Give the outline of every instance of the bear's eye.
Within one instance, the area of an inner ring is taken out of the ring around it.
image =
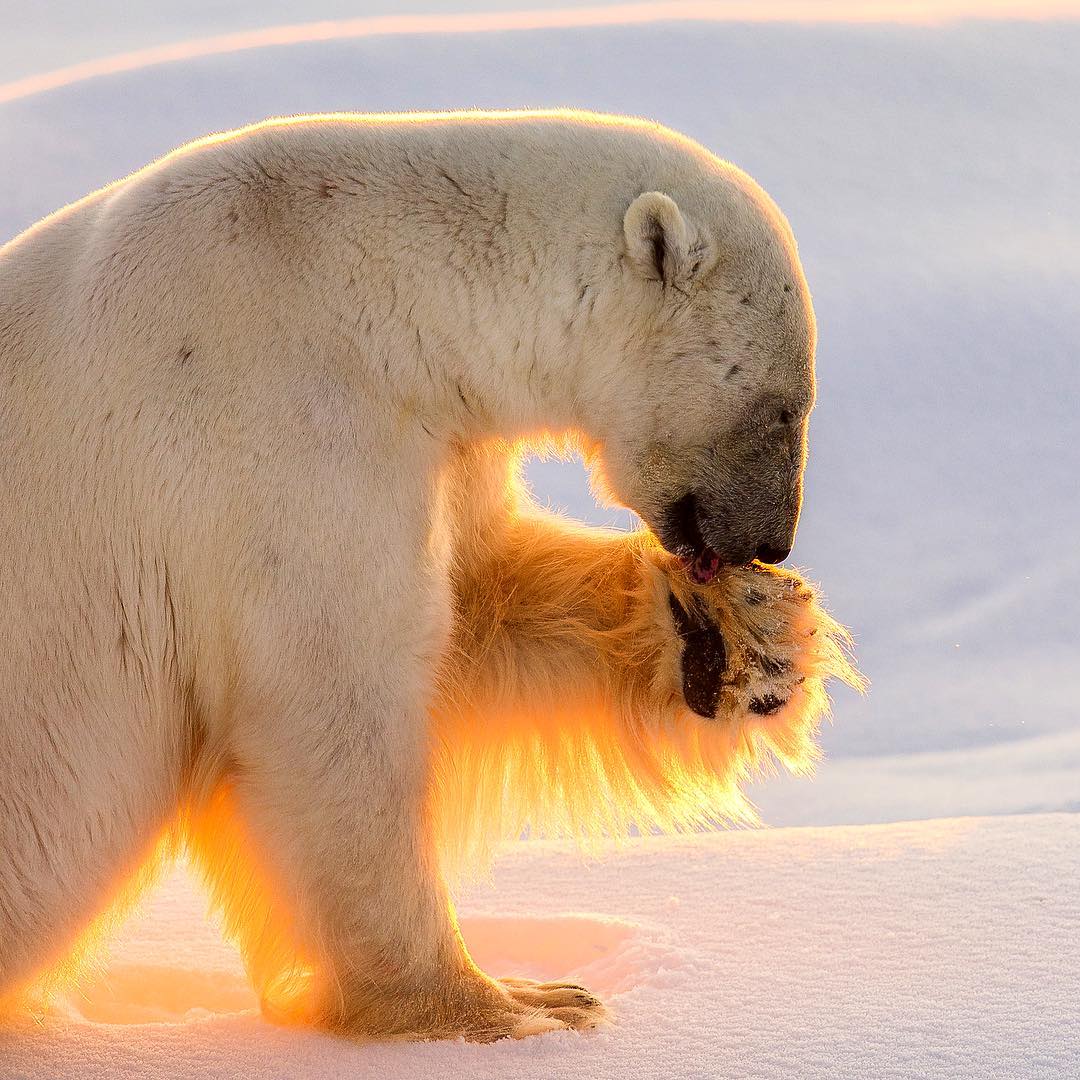
[[[790,426],[794,421],[794,415],[789,409],[781,409],[777,417],[778,423],[783,426]]]

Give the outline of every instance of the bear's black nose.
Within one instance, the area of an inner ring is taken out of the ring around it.
[[[756,558],[761,562],[767,564],[774,564],[782,562],[789,556],[791,548],[790,545],[783,547],[774,546],[766,543],[759,546],[756,552]]]

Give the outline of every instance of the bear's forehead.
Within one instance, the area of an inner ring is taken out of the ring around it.
[[[730,341],[734,336],[746,350],[774,355],[778,352],[790,353],[792,362],[799,360],[812,364],[816,333],[813,309],[799,275],[777,276],[771,280],[747,272],[731,277],[721,273],[715,275],[696,306],[695,333],[717,341]]]

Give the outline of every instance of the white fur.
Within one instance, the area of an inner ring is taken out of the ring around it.
[[[452,623],[448,569],[456,537],[497,511],[499,494],[477,490],[474,502],[449,501],[443,478],[463,447],[494,437],[512,440],[572,431],[595,456],[611,494],[650,521],[764,387],[810,405],[814,322],[789,230],[771,201],[742,173],[661,126],[583,113],[315,117],[275,121],[193,143],[46,219],[0,250],[0,992],[14,990],[62,955],[185,808],[204,804],[227,776],[237,811],[292,933],[315,963],[314,1018],[352,1032],[500,1034],[559,1026],[532,1013],[499,1027],[506,994],[475,971],[461,947],[425,823],[428,704]],[[396,991],[418,1014],[371,1020],[374,999]],[[649,247],[658,222],[666,233],[668,266],[649,274]]]

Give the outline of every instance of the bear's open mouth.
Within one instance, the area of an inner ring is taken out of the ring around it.
[[[720,568],[721,563],[720,556],[705,541],[700,528],[697,496],[691,492],[672,503],[665,512],[660,538],[666,548],[679,559],[683,567],[695,584],[706,585],[714,579]]]
[[[709,584],[716,576],[720,568],[720,559],[717,553],[706,546],[685,568],[694,583],[700,585]]]

